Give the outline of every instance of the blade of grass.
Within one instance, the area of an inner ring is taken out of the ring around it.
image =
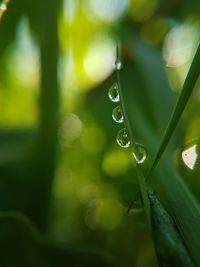
[[[195,55],[188,73],[184,83],[183,88],[174,108],[163,138],[160,145],[157,153],[149,170],[147,174],[147,177],[149,177],[153,170],[155,168],[164,152],[169,141],[176,128],[179,121],[188,101],[193,91],[196,82],[200,73],[200,67],[199,69],[200,59],[200,43],[195,54]]]
[[[168,153],[165,153],[163,159],[160,163],[158,167],[155,171],[155,178],[158,178],[159,185],[162,190],[163,194],[166,198],[166,206],[171,216],[175,222],[178,229],[184,242],[184,244],[188,251],[192,259],[195,264],[195,266],[200,267],[200,226],[200,210],[199,205],[182,178],[177,172],[171,161]],[[125,85],[123,88],[123,101],[126,106],[127,116],[131,126],[130,132],[134,131],[134,130],[139,124],[135,122],[138,120],[138,114],[142,113],[142,111],[136,115],[133,111],[133,104],[131,100],[136,97],[135,90],[130,90]],[[148,145],[149,152],[153,154],[155,153],[155,146],[156,146],[158,137],[155,130],[149,122],[150,121],[143,121],[143,124],[145,124],[145,132],[143,127],[141,128],[139,134],[141,135]],[[152,66],[152,61],[145,61],[146,63],[140,70],[140,72],[144,72],[150,70],[149,66],[145,67],[148,64]],[[122,85],[126,84],[127,77],[123,71],[122,80]],[[149,87],[152,88],[153,84],[154,80],[149,80]],[[138,60],[142,60],[141,57],[142,49]],[[153,105],[157,106],[156,99]],[[145,117],[139,117],[139,118],[144,120]],[[148,51],[147,56],[152,51]],[[164,83],[162,87],[165,87]],[[195,64],[198,65],[198,62]],[[155,181],[155,179],[151,181]]]
[[[167,200],[169,211],[175,222],[183,240],[186,247],[192,259],[196,266],[200,267],[200,226],[200,210],[199,205],[194,197],[191,193],[181,177],[174,168],[172,164],[169,160],[165,154],[164,160],[161,161],[161,163],[156,170],[160,185],[161,185]]]
[[[169,161],[167,157],[165,157],[165,160],[161,162],[160,166],[157,170],[159,180],[165,193],[170,210],[180,232],[186,246],[196,266],[200,267],[200,256],[199,252],[200,248],[200,231],[199,227],[200,223],[200,210],[199,205],[194,198],[188,188],[183,181],[179,175],[174,169]],[[188,101],[192,93],[200,72],[199,68],[200,58],[200,45],[199,45],[190,68],[188,74],[184,83],[182,91],[178,99],[173,112],[160,146],[155,158],[147,174],[147,178],[156,166],[165,150],[168,143],[178,123]]]
[[[39,124],[37,146],[35,156],[35,186],[41,190],[41,196],[38,195],[38,199],[39,203],[37,207],[38,211],[33,214],[41,214],[32,219],[35,221],[42,231],[46,231],[49,221],[49,217],[52,185],[54,177],[57,162],[58,140],[59,113],[60,103],[60,94],[57,71],[59,52],[58,29],[58,1],[54,0],[50,1],[45,0],[40,3],[40,9],[38,9],[38,20],[40,27],[40,34],[38,39],[39,43],[41,72],[40,89],[39,116]],[[48,4],[48,11],[45,17],[44,15],[44,9],[45,11]]]
[[[140,189],[142,198],[144,205],[144,207],[149,225],[151,225],[150,212],[150,201],[149,201],[147,188],[146,181],[142,168],[138,165],[136,163],[136,168],[138,179]],[[117,82],[119,90],[120,100],[123,114],[124,118],[124,122],[128,132],[130,140],[131,146],[134,150],[134,148],[137,149],[135,146],[135,143],[133,131],[131,127],[127,113],[123,95],[123,92],[121,84],[120,74],[120,70],[116,69],[117,78]],[[117,55],[116,60],[119,60],[119,50],[117,46],[116,57]]]

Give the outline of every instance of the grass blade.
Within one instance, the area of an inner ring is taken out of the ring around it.
[[[148,177],[156,166],[165,150],[168,143],[171,137],[175,130],[183,112],[190,97],[192,93],[200,72],[199,63],[200,65],[200,43],[188,73],[184,83],[183,88],[174,108],[163,138],[159,147],[158,151],[150,168],[148,172],[147,177]]]
[[[183,240],[186,247],[192,259],[196,266],[200,267],[200,226],[200,210],[199,205],[178,173],[176,172],[171,163],[166,156],[161,162],[156,170],[156,174],[158,175],[159,182],[163,189],[166,197],[169,211],[175,222]]]
[[[166,152],[163,159],[155,171],[155,179],[152,179],[153,184],[159,184],[159,188],[163,194],[166,200],[165,204],[169,213],[173,219],[183,240],[183,242],[190,256],[196,267],[200,267],[200,226],[200,210],[199,205],[182,178],[177,172],[170,159],[170,155]],[[155,148],[157,144],[158,137],[157,132],[152,126],[152,124],[149,120],[145,120],[144,112],[146,111],[142,109],[142,100],[137,112],[132,108],[135,104],[134,100],[137,98],[137,84],[133,83],[132,90],[130,90],[130,84],[127,83],[127,73],[129,73],[131,66],[124,68],[121,78],[123,87],[123,102],[126,106],[127,115],[130,126],[130,133],[133,133],[137,138],[141,135],[141,139],[148,145],[149,154],[155,154]],[[146,71],[151,70],[148,64],[152,66],[152,61],[146,61],[147,69],[145,65],[140,68],[138,73],[135,71],[132,81],[136,78],[140,79],[146,75]],[[161,99],[154,99],[153,106],[158,107],[157,102]],[[138,120],[143,120],[144,129],[142,126],[141,129]],[[194,84],[199,72],[196,72],[195,77],[193,77],[193,84]],[[153,87],[150,83],[155,81],[150,80],[149,83],[149,91]],[[147,54],[145,57],[152,52],[147,50]],[[140,60],[142,51],[138,56]],[[198,64],[198,58],[196,61],[196,67]],[[162,88],[167,88],[164,84]],[[156,55],[152,55],[153,59]]]
[[[138,180],[139,185],[143,202],[144,203],[144,207],[149,225],[151,225],[150,212],[150,202],[148,196],[147,186],[146,183],[146,179],[143,172],[142,168],[138,165],[136,163],[136,168]],[[123,95],[123,92],[121,84],[120,74],[120,70],[116,69],[117,77],[117,82],[119,90],[120,99],[122,110],[124,117],[124,122],[129,134],[131,145],[131,146],[134,150],[134,148],[138,149],[135,146],[135,142],[134,137],[133,130],[130,124],[128,115],[127,113]],[[119,55],[118,46],[117,48],[117,59],[115,60],[119,60]]]

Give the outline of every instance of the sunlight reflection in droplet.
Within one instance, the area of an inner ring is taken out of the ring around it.
[[[186,166],[192,170],[193,170],[196,164],[198,156],[197,151],[197,144],[194,144],[194,145],[186,149],[182,152],[182,159]]]

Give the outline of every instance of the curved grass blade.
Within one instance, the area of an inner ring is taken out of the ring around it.
[[[39,232],[29,218],[24,215],[14,211],[0,212],[0,245],[1,249],[0,256],[0,266],[11,266],[20,267],[35,266],[39,267],[60,266],[66,266],[75,267],[79,266],[84,267],[110,267],[114,266],[110,257],[104,253],[97,250],[97,249],[88,247],[68,246],[62,246],[48,239]]]
[[[199,45],[190,68],[184,83],[183,88],[174,108],[163,138],[159,147],[158,151],[150,168],[147,174],[147,177],[149,177],[151,173],[158,163],[161,157],[164,152],[169,141],[176,128],[179,121],[188,101],[193,91],[196,82],[200,73],[200,67],[199,69],[200,59],[200,43]]]
[[[171,156],[166,152],[163,159],[155,171],[155,179],[151,180],[159,185],[161,192],[166,200],[166,206],[169,213],[175,223],[182,238],[184,244],[191,258],[194,263],[195,267],[200,267],[200,226],[200,209],[199,204],[191,193],[189,189],[182,178],[177,172],[171,161]],[[123,85],[131,85],[127,81],[128,76],[127,73],[131,73],[132,69],[124,68],[123,74],[121,77],[123,88],[122,94],[123,100],[122,104],[125,103],[125,110],[127,113],[128,119],[131,129],[130,133],[134,133],[134,136],[141,136],[142,140],[146,140],[150,154],[154,154],[157,144],[158,136],[150,121],[145,119],[145,116],[139,116],[146,111],[139,106],[140,112],[137,113],[133,105],[135,98],[137,97],[136,90],[137,83],[133,84],[133,90]],[[152,66],[152,61],[147,62],[146,57],[152,52],[147,50],[147,54],[142,62],[146,62],[141,68],[139,73],[135,73],[136,77],[141,74],[146,75],[146,72],[151,69],[148,64]],[[138,127],[139,125],[138,120],[142,121],[143,127]],[[145,79],[145,76],[140,75],[138,79]],[[152,72],[156,78],[157,70],[156,68],[156,75],[152,68]],[[156,104],[159,99],[155,99],[154,105],[157,106]],[[153,53],[152,58],[157,57],[157,55]],[[141,57],[142,51],[140,51],[141,53],[136,54]],[[149,80],[149,86],[153,87]],[[143,60],[139,56],[138,60]],[[155,81],[151,79],[152,84]],[[161,118],[163,118],[160,113]]]

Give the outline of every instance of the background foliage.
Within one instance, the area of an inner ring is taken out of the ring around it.
[[[200,6],[199,1],[119,0],[112,1],[100,0],[31,1],[18,0],[9,2],[8,8],[0,22],[0,174],[0,243],[4,250],[0,252],[2,266],[60,266],[66,265],[77,266],[153,266],[157,264],[151,238],[146,225],[146,219],[139,200],[134,205],[130,213],[126,215],[126,209],[138,190],[137,176],[130,151],[119,148],[116,143],[115,136],[121,127],[112,121],[111,115],[114,105],[107,99],[107,91],[116,79],[113,69],[116,44],[120,43],[123,62],[123,68],[121,75],[126,104],[135,138],[149,149],[149,156],[143,167],[145,169],[156,152],[176,99],[180,91],[198,44],[200,23],[198,10]],[[199,179],[199,158],[192,171],[182,161],[182,152],[196,143],[199,156],[199,138],[200,132],[199,83],[197,83],[194,92],[171,141],[167,152],[172,168],[178,170],[184,180],[198,200],[200,187]],[[166,183],[169,175],[161,161],[159,170],[151,176],[151,185],[158,193],[163,202],[167,202],[165,193],[158,181],[161,175]]]

